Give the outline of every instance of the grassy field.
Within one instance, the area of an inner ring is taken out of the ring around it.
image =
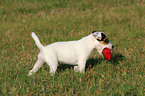
[[[70,96],[97,96],[141,96],[145,95],[145,0],[0,0],[0,57],[0,95],[9,95],[14,96],[18,95],[23,96],[31,95],[54,96],[65,96],[63,95]],[[73,66],[65,65],[60,65],[54,77],[49,76],[49,67],[45,64],[37,73],[32,76],[28,77],[27,75],[29,71],[33,66],[37,58],[37,54],[40,52],[31,36],[31,32],[35,32],[41,41],[43,45],[46,45],[55,42],[62,41],[77,40],[81,38],[90,34],[93,30],[97,30],[105,32],[108,36],[111,42],[115,45],[115,49],[113,51],[113,59],[107,63],[104,58],[98,55],[97,51],[93,50],[87,62],[85,74],[75,73],[73,70]]]

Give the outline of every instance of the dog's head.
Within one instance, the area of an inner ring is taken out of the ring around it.
[[[99,54],[102,55],[103,55],[102,52],[104,48],[108,48],[112,50],[114,47],[113,45],[109,40],[106,34],[102,33],[104,32],[93,31],[92,33],[94,38],[95,38],[95,42],[96,48]]]

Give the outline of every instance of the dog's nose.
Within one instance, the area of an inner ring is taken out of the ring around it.
[[[112,50],[114,47],[114,45],[112,45]]]

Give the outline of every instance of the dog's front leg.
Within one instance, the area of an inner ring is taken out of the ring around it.
[[[78,68],[80,73],[85,73],[85,69],[86,61],[84,60],[79,60],[78,64]],[[77,69],[77,68],[76,67],[76,69]]]

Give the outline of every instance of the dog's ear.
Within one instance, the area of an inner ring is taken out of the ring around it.
[[[93,31],[91,32],[93,33],[98,32],[95,30]]]
[[[106,37],[107,36],[103,33],[101,33],[101,37],[103,41]]]

